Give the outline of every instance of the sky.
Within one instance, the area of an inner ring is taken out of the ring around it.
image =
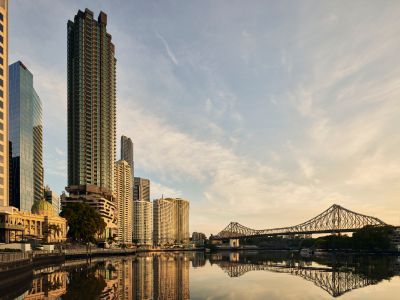
[[[117,159],[120,159],[119,140],[121,133],[134,140],[135,175],[151,179],[151,197],[180,197],[190,200],[190,230],[216,234],[232,220],[256,229],[295,225],[311,218],[335,203],[364,214],[375,216],[390,224],[400,225],[400,59],[400,3],[396,1],[220,1],[36,0],[12,0],[10,4],[9,23],[10,63],[20,59],[34,75],[34,86],[43,103],[44,127],[44,160],[45,182],[58,193],[67,185],[67,79],[67,22],[81,9],[90,8],[96,16],[102,9],[108,16],[108,30],[116,47],[117,69]]]

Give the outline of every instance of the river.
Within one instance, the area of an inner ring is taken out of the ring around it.
[[[97,258],[88,263],[84,260],[68,261],[61,265],[35,270],[33,278],[17,283],[15,288],[0,292],[1,299],[162,299],[331,299],[335,298],[346,299],[400,299],[400,257],[386,256],[328,256],[316,258],[303,258],[289,253],[258,251],[247,251],[245,252],[220,252],[209,254],[201,252],[147,253],[124,257]]]

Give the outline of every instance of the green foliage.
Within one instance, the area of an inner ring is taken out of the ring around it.
[[[391,235],[393,232],[393,227],[389,226],[376,227],[374,226],[366,226],[353,234],[353,245],[355,249],[364,249],[385,251],[386,250],[390,250],[391,244]]]
[[[355,250],[378,251],[387,251],[391,250],[391,235],[393,232],[393,227],[389,226],[366,226],[353,233],[352,237],[345,235],[337,236],[339,235],[333,235],[325,236],[314,239],[314,244],[311,246],[318,249],[342,249],[340,250],[349,249]],[[307,247],[311,247],[310,245]]]
[[[105,229],[106,225],[101,216],[96,210],[87,204],[83,203],[69,203],[63,210],[60,215],[67,219],[68,224],[69,228],[68,232],[68,236],[72,241],[84,243],[96,243],[96,234],[101,234]]]

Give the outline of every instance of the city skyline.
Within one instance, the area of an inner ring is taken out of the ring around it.
[[[191,231],[219,232],[231,219],[258,228],[289,225],[299,222],[334,203],[368,214],[373,214],[391,224],[398,224],[400,165],[397,155],[400,138],[395,130],[400,109],[396,101],[398,90],[396,76],[400,74],[400,68],[396,67],[396,30],[399,22],[392,7],[372,3],[358,16],[343,3],[313,5],[312,16],[306,6],[270,3],[271,19],[257,13],[263,7],[260,3],[249,8],[245,16],[239,3],[223,10],[218,4],[208,5],[204,21],[196,18],[198,7],[185,4],[180,7],[185,13],[179,14],[166,4],[128,3],[119,6],[91,1],[51,2],[53,14],[31,22],[29,20],[49,5],[50,0],[32,4],[14,0],[10,5],[10,57],[10,61],[21,59],[35,75],[37,89],[43,101],[45,121],[45,181],[58,191],[66,186],[66,83],[65,22],[79,10],[87,7],[95,12],[105,11],[109,18],[108,27],[118,48],[116,54],[118,61],[117,137],[123,134],[135,140],[135,173],[152,180],[152,199],[165,196],[191,198]],[[29,26],[16,21],[22,19],[33,25]],[[380,25],[372,27],[370,19],[375,20]],[[37,42],[42,36],[45,46]],[[336,39],[326,38],[333,35],[341,38]],[[360,32],[360,25],[368,29]]]

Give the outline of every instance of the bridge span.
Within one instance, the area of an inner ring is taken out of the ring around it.
[[[281,235],[313,234],[353,232],[368,225],[375,226],[385,226],[387,224],[378,218],[361,214],[347,209],[339,205],[334,204],[329,208],[318,215],[307,221],[297,225],[288,227],[265,229],[258,230],[249,228],[236,222],[232,222],[225,228],[210,239],[217,240],[239,239],[250,237],[276,236]]]

